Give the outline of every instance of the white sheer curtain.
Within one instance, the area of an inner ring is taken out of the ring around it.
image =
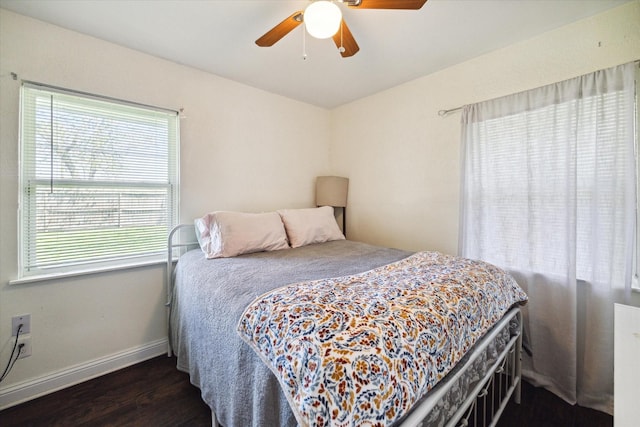
[[[486,260],[510,271],[531,298],[525,309],[525,329],[533,356],[524,356],[523,375],[532,382],[549,389],[567,401],[613,413],[613,303],[626,301],[632,281],[636,199],[634,149],[634,62],[533,90],[465,107],[463,113],[463,182],[459,249],[462,256]]]

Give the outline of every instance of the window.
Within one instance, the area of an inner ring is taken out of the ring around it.
[[[178,114],[174,112],[25,82],[22,89],[21,134],[20,257],[21,277],[45,274],[54,274],[115,267],[164,259],[168,231],[177,221],[178,179]]]
[[[487,255],[502,266],[525,268],[530,271],[558,275],[564,274],[571,257],[575,257],[576,273],[579,278],[593,277],[594,269],[606,271],[614,258],[622,262],[626,241],[614,237],[625,221],[625,212],[620,207],[625,205],[624,169],[617,164],[624,158],[626,147],[618,142],[625,136],[625,127],[618,124],[618,111],[624,111],[625,98],[621,92],[613,92],[594,97],[588,97],[484,121],[482,125],[485,129],[482,140],[483,161],[491,160],[477,169],[477,179],[485,191],[471,193],[470,198],[484,209],[485,221],[474,226],[487,228],[480,243],[485,248],[492,248]],[[575,241],[575,253],[567,251],[565,242],[569,234]],[[571,140],[574,136],[579,141],[575,146],[561,145],[559,141]],[[608,184],[604,192],[597,184]]]
[[[635,173],[633,164],[629,163],[633,155],[634,130],[633,123],[634,111],[633,76],[617,68],[608,74],[602,72],[476,105],[468,109],[466,131],[467,141],[463,224],[463,252],[466,256],[479,257],[507,268],[561,277],[571,268],[578,279],[601,283],[626,283],[634,223],[630,209],[637,199],[629,190],[636,187],[630,176]]]

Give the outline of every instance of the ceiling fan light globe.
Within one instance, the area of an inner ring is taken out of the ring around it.
[[[305,9],[303,17],[307,32],[312,36],[319,39],[325,39],[333,36],[339,30],[342,17],[341,9],[331,1],[322,0],[313,2]]]

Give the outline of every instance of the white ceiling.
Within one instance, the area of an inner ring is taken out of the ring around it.
[[[295,11],[304,9],[309,0],[0,0],[0,7],[131,48],[203,70],[274,93],[326,108],[332,108],[464,61],[485,53],[601,12],[632,0],[429,0],[421,10],[354,10],[341,5],[344,17],[361,50],[352,58],[341,58],[332,40],[317,40],[306,36],[307,59],[303,60],[303,26],[298,27],[271,48],[260,48],[253,41]]]

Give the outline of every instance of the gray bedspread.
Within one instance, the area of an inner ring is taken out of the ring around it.
[[[410,252],[372,246],[356,242],[341,240],[292,249],[244,255],[238,257],[207,260],[201,250],[193,250],[182,256],[177,264],[170,319],[172,344],[178,360],[177,368],[190,374],[191,382],[201,390],[202,398],[215,412],[219,423],[225,427],[294,426],[296,421],[275,377],[252,349],[242,341],[236,331],[238,321],[243,311],[255,298],[275,288],[291,283],[363,272],[408,257]]]

